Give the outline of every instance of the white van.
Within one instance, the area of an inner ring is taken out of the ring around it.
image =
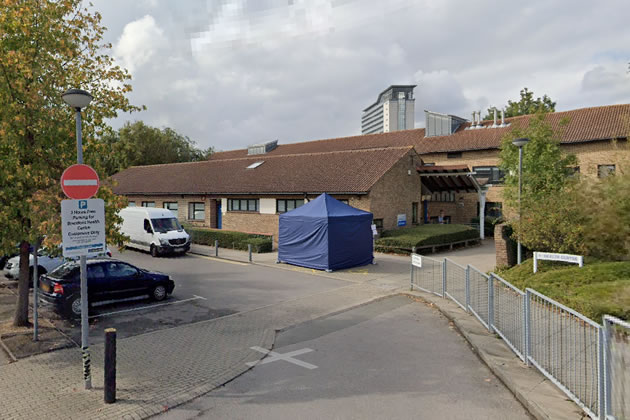
[[[186,253],[190,248],[190,237],[182,227],[177,219],[171,211],[167,209],[136,207],[128,207],[121,210],[119,214],[123,220],[121,228],[121,232],[125,235],[130,237],[130,241],[126,245],[129,247],[149,251],[154,258],[161,254],[174,253]]]

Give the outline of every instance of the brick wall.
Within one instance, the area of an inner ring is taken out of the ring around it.
[[[494,236],[496,259],[496,267],[513,267],[516,263],[516,252],[515,243],[508,235],[508,226],[505,224],[495,225]]]
[[[368,196],[370,203],[369,211],[373,213],[375,219],[383,219],[383,229],[388,230],[397,228],[397,214],[406,214],[407,226],[410,226],[412,222],[412,202],[418,202],[418,221],[422,224],[421,183],[420,178],[416,171],[415,166],[420,163],[418,158],[412,150],[389,170],[373,187]]]
[[[279,215],[275,214],[262,214],[255,212],[227,211],[223,216],[223,224],[222,229],[240,231],[244,232],[265,234],[270,235],[274,235],[274,241],[276,241],[278,235]]]

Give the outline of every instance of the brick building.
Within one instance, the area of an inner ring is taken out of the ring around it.
[[[353,206],[373,213],[377,225],[383,229],[394,229],[403,218],[408,225],[434,221],[441,209],[451,223],[467,223],[479,214],[479,183],[487,189],[485,213],[497,215],[501,210],[501,174],[497,167],[501,138],[515,127],[525,127],[533,116],[523,116],[491,121],[467,121],[459,117],[427,112],[427,128],[279,145],[273,142],[251,146],[247,149],[214,153],[208,161],[200,162],[132,167],[113,176],[117,184],[113,191],[127,197],[131,205],[165,207],[177,212],[179,219],[193,225],[278,235],[278,214],[298,206],[324,192]],[[602,176],[615,171],[622,160],[630,158],[627,135],[630,131],[630,104],[572,110],[548,114],[546,119],[559,135],[562,150],[577,155],[580,173],[593,176]]]

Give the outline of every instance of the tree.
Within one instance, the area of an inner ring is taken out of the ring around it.
[[[569,225],[558,223],[571,218],[562,219],[561,212],[558,220],[552,218],[542,220],[545,214],[555,208],[570,209],[571,197],[560,196],[573,181],[571,177],[577,164],[576,155],[564,154],[560,149],[558,135],[545,120],[545,114],[541,113],[531,118],[527,127],[514,127],[502,140],[500,155],[500,169],[505,172],[504,187],[502,194],[508,211],[507,214],[514,229],[514,235],[519,238],[524,245],[536,249],[559,250],[559,243],[574,237],[578,232],[561,232],[558,230]],[[518,187],[519,183],[519,158],[518,148],[512,144],[513,139],[525,137],[530,140],[523,148],[523,163],[520,223],[516,223],[519,213]]]
[[[97,172],[102,170],[95,155],[107,152],[103,145],[91,140],[106,132],[105,119],[116,117],[119,111],[126,112],[141,109],[131,105],[125,95],[131,91],[128,72],[115,65],[112,58],[105,53],[112,47],[102,41],[105,28],[100,24],[101,15],[81,6],[81,0],[4,0],[0,5],[0,134],[0,154],[2,161],[0,168],[0,252],[11,252],[20,243],[20,276],[18,284],[18,296],[14,324],[19,326],[28,325],[28,245],[45,235],[44,244],[54,249],[59,242],[59,204],[62,198],[59,182],[62,171],[76,160],[74,113],[61,99],[61,94],[69,87],[80,87],[91,92],[95,100],[83,111],[84,153],[86,163],[96,166]],[[116,212],[124,200],[114,197],[110,187],[104,181],[98,196],[106,201],[106,221],[108,242],[120,242],[121,237],[116,228]]]
[[[509,100],[505,112],[505,117],[510,117],[548,112],[555,112],[555,108],[556,102],[553,102],[546,94],[541,98],[539,97],[534,100],[534,94],[525,87],[520,92],[520,100],[516,102]],[[494,116],[493,108],[488,108],[488,112],[484,119],[485,120],[493,120]]]
[[[528,125],[524,127],[516,127],[503,138],[499,155],[500,161],[500,169],[505,173],[503,197],[508,207],[516,208],[518,204],[518,184],[519,178],[518,167],[519,163],[518,148],[511,143],[515,138],[527,137],[530,141],[523,148],[523,186],[522,203],[529,201],[536,201],[565,187],[570,175],[574,174],[574,168],[577,164],[577,158],[571,154],[564,154],[559,147],[560,142],[559,136],[545,120],[545,114],[541,113],[531,118]],[[567,124],[565,120],[561,128]]]
[[[107,168],[107,174],[110,175],[131,166],[198,161],[208,159],[213,152],[213,147],[203,150],[198,149],[193,141],[170,128],[160,129],[146,125],[141,120],[133,123],[126,123],[118,132],[108,131],[100,140],[111,152],[102,156],[103,166]]]

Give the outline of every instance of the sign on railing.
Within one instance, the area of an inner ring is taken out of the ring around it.
[[[412,254],[412,265],[421,268],[422,266],[422,258],[420,255]]]
[[[537,265],[538,260],[560,261],[564,262],[577,264],[581,267],[583,267],[584,261],[583,263],[584,257],[579,255],[566,254],[556,253],[538,252],[534,252],[533,271],[535,273],[537,272],[538,264]]]

